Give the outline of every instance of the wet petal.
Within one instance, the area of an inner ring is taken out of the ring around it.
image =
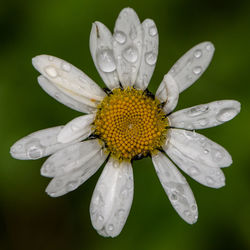
[[[94,112],[95,109],[96,111],[96,107],[93,107],[85,104],[80,101],[77,100],[72,97],[69,97],[73,94],[71,92],[67,92],[67,94],[65,94],[65,90],[64,90],[58,86],[55,85],[51,83],[48,79],[41,75],[41,76],[38,77],[38,82],[44,91],[59,102],[67,106],[72,109],[85,113],[90,113]]]
[[[94,191],[91,202],[90,207],[90,211],[91,219],[93,226],[98,232],[100,234],[106,237],[109,236],[114,237],[118,235],[121,231],[125,223],[129,213],[131,206],[133,198],[133,173],[131,164],[127,162],[123,162],[119,163],[114,159],[110,158],[103,171],[99,179]]]
[[[175,129],[171,129],[169,132],[169,140],[163,147],[164,150],[175,163],[185,172],[191,177],[202,184],[214,188],[219,188],[225,185],[225,178],[223,173],[219,167],[224,167],[230,165],[232,162],[231,157],[226,150],[219,145],[205,137],[201,135],[194,132],[187,131]]]
[[[214,50],[215,50],[213,44],[210,42],[204,42],[197,45],[192,48],[181,57],[174,65],[171,69],[168,74],[170,74],[174,78],[177,83],[179,87],[179,91],[181,92],[187,88],[191,85],[201,76],[208,66],[213,56]]]
[[[114,55],[117,62],[117,70],[120,81],[123,87],[132,86],[134,85],[141,62],[142,50],[142,29],[140,21],[136,13],[133,9],[129,8],[124,8],[120,13],[116,21],[114,32],[114,40],[113,45]]]
[[[72,143],[76,142],[76,140],[69,143],[64,143],[58,142],[57,138],[58,134],[62,131],[63,127],[64,126],[57,126],[59,127],[55,127],[42,130],[32,133],[25,137],[17,141],[11,148],[10,152],[12,156],[13,157],[17,159],[24,160],[33,160],[41,158],[49,155],[65,147],[66,147]]]
[[[74,190],[82,184],[94,174],[100,167],[103,163],[107,157],[106,153],[105,155],[103,151],[104,150],[100,150],[90,155],[84,156],[80,156],[79,154],[78,163],[77,161],[75,165],[68,166],[69,170],[71,168],[71,171],[66,170],[64,174],[55,176],[46,189],[46,192],[52,197],[56,197],[61,196],[69,192]]]
[[[177,212],[187,223],[192,224],[196,222],[198,217],[198,211],[196,202],[193,194],[186,180],[183,176],[169,159],[168,159],[163,153],[159,152],[153,156],[152,159],[156,172],[163,187],[171,203]]]
[[[59,87],[64,93],[72,98],[85,104],[92,107],[96,107],[99,102],[106,96],[105,92],[94,82],[85,74],[83,72],[67,62],[61,59],[54,57],[46,55],[41,55],[33,58],[32,63],[35,68],[52,83]]]
[[[58,137],[57,137],[59,142],[66,143],[76,139],[80,138],[83,140],[87,138],[92,132],[91,125],[92,124],[95,117],[94,113],[89,115],[84,115],[76,118],[71,121],[65,125],[65,126],[62,130],[58,135]]]
[[[153,20],[149,19],[145,19],[142,24],[143,34],[143,42],[142,55],[141,64],[138,73],[135,85],[135,87],[142,90],[146,89],[150,81],[154,71],[157,60],[158,54],[158,43],[159,45],[158,33],[157,28]]]
[[[90,49],[93,60],[98,71],[103,80],[109,89],[119,88],[119,82],[118,75],[116,69],[116,64],[113,53],[113,38],[111,33],[107,27],[103,24],[99,22],[94,22],[96,23],[93,23],[91,32],[90,37]]]
[[[170,115],[169,118],[172,127],[190,129],[200,129],[207,128],[219,125],[232,119],[240,112],[240,104],[238,101],[230,100],[220,100],[222,101],[217,101],[206,104],[196,106],[178,111]]]
[[[41,169],[41,175],[48,177],[52,177],[57,176],[64,175],[77,168],[90,159],[102,149],[101,145],[99,144],[97,139],[93,140],[90,140],[76,143],[60,150],[48,158],[44,163]]]
[[[169,74],[166,74],[163,79],[158,89],[157,88],[156,97],[162,102],[166,102],[163,108],[166,114],[168,114],[174,110],[178,102],[179,94],[179,89],[177,84],[173,77]]]

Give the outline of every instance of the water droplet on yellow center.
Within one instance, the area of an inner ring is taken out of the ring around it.
[[[160,102],[156,99],[155,100],[148,96],[141,90],[137,90],[133,88],[127,88],[124,90],[118,89],[114,89],[112,93],[104,98],[99,106],[94,123],[95,134],[99,136],[104,142],[107,148],[110,152],[112,156],[121,160],[130,160],[137,156],[145,156],[152,153],[156,149],[161,147],[166,140],[168,121],[163,110],[159,107]]]

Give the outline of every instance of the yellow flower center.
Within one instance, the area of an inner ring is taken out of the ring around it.
[[[142,157],[152,153],[157,148],[161,147],[166,139],[168,120],[160,107],[160,103],[157,99],[153,99],[141,90],[137,90],[133,88],[128,88],[124,89],[114,89],[111,94],[105,97],[99,106],[94,123],[95,134],[99,136],[105,143],[112,156],[121,160],[130,160],[137,157]]]

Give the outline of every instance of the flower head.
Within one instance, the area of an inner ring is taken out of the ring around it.
[[[65,125],[42,130],[31,134],[17,141],[11,148],[11,155],[18,159],[36,159],[50,155],[41,168],[41,175],[53,178],[45,191],[52,197],[57,197],[72,191],[82,184],[97,171],[107,159],[107,162],[98,181],[93,194],[90,207],[90,213],[93,226],[101,235],[115,237],[120,233],[126,221],[131,207],[133,196],[133,172],[131,162],[142,157],[151,157],[159,179],[171,203],[180,216],[187,222],[191,224],[195,223],[198,217],[198,210],[194,196],[184,176],[180,173],[175,164],[196,181],[208,187],[219,188],[225,185],[225,178],[221,168],[231,165],[232,161],[230,154],[222,147],[204,136],[195,132],[196,129],[202,129],[219,125],[234,118],[240,112],[240,103],[233,100],[227,100],[217,101],[188,108],[172,113],[177,104],[180,93],[194,83],[206,69],[210,62],[214,52],[214,46],[209,42],[200,43],[191,49],[175,63],[171,70],[165,75],[155,95],[149,92],[147,88],[155,67],[158,51],[158,33],[155,23],[150,19],[146,19],[141,23],[135,11],[130,8],[126,8],[121,11],[116,22],[113,35],[101,22],[94,22],[90,36],[90,50],[97,69],[108,88],[103,90],[84,73],[67,62],[53,56],[41,55],[33,58],[33,65],[42,74],[38,78],[39,85],[50,95],[60,102],[73,109],[87,114],[76,118]]]

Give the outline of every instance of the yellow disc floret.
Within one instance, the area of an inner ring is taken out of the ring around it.
[[[150,153],[151,153],[157,148],[161,147],[166,138],[168,121],[163,111],[159,106],[159,101],[148,96],[141,90],[137,90],[133,88],[128,88],[124,89],[114,89],[111,94],[105,97],[99,106],[94,123],[95,134],[99,136],[105,143],[112,156],[117,158],[120,160],[130,160],[138,156],[145,156]]]

